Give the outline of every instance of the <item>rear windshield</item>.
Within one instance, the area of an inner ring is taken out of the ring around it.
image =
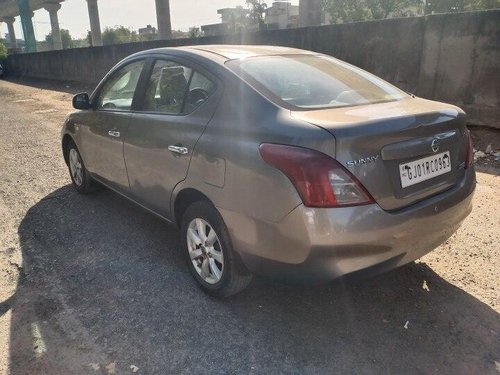
[[[407,94],[379,78],[363,70],[333,58],[321,55],[283,55],[279,56],[271,56],[255,57],[230,61],[226,65],[272,101],[280,105],[306,109],[349,106],[394,101],[407,97]]]

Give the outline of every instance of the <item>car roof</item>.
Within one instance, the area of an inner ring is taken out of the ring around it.
[[[313,52],[294,48],[277,46],[259,45],[200,45],[185,47],[187,49],[191,49],[204,51],[219,55],[229,60],[236,59],[258,56],[276,55],[295,54],[310,54]]]
[[[219,63],[231,60],[251,57],[276,55],[299,54],[313,54],[314,52],[294,48],[277,46],[257,45],[192,45],[194,46],[171,47],[154,49],[152,50],[144,51],[144,53],[186,53],[205,56],[204,57]]]

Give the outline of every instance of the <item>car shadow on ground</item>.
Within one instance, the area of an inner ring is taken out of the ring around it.
[[[495,361],[500,362],[500,316],[491,308],[443,279],[423,263],[411,265],[374,278],[353,284],[336,283],[319,287],[291,286],[258,279],[244,292],[228,300],[217,300],[209,297],[197,288],[184,263],[176,230],[122,198],[106,190],[85,196],[79,195],[68,185],[57,190],[40,201],[28,211],[19,228],[25,277],[21,277],[16,293],[7,304],[11,307],[10,371],[12,375],[34,373],[108,373],[115,365],[117,373],[128,373],[132,364],[145,374],[188,373],[315,373],[409,373],[496,374]],[[421,288],[425,279],[430,291]]]

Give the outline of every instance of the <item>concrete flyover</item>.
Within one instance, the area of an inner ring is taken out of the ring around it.
[[[61,7],[61,3],[65,0],[0,0],[0,22],[4,22],[7,24],[9,33],[9,47],[14,50],[17,49],[16,35],[14,28],[15,17],[20,16],[27,52],[36,52],[36,42],[32,20],[33,12],[39,9],[45,9],[49,15],[53,40],[53,49],[57,50],[62,48],[62,42],[58,16],[58,11]],[[159,34],[159,39],[169,39],[171,36],[171,28],[169,0],[155,0]],[[98,6],[98,0],[86,0],[87,2],[92,41],[92,46],[102,46],[102,41],[100,21]]]
[[[46,3],[50,3],[50,0],[0,0],[0,22],[4,22],[7,23],[9,34],[9,45],[12,50],[17,48],[16,36],[14,28],[15,17],[20,16],[26,47],[28,52],[36,52],[36,42],[32,19],[34,11],[43,8]],[[64,0],[53,1],[58,3],[64,1]]]

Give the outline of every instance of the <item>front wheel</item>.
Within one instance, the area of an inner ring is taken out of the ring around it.
[[[220,297],[227,297],[235,294],[247,287],[252,278],[237,256],[232,247],[228,231],[219,213],[209,202],[199,201],[190,205],[183,215],[181,229],[186,259],[191,273],[203,290],[210,294]]]

